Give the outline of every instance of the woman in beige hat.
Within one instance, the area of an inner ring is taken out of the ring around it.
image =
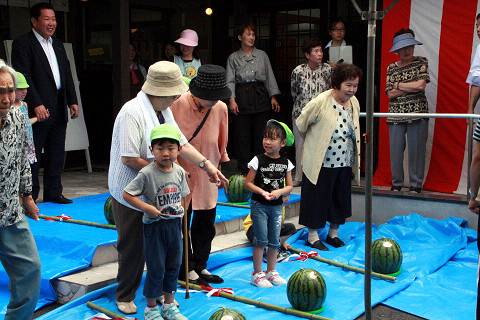
[[[125,103],[116,118],[113,130],[110,157],[109,176],[109,189],[112,196],[112,206],[118,234],[117,249],[119,256],[119,264],[117,280],[116,298],[118,309],[125,314],[131,314],[136,313],[136,307],[133,301],[142,278],[145,260],[143,245],[143,232],[142,213],[127,203],[123,198],[123,191],[127,184],[135,178],[139,170],[155,159],[148,149],[151,129],[162,123],[178,126],[169,107],[179,96],[188,90],[178,66],[172,62],[161,61],[154,64],[149,68],[146,81],[135,98]],[[208,174],[211,181],[219,185],[221,181],[228,181],[215,166],[192,146],[182,134],[181,141],[182,149],[181,156],[201,168]]]

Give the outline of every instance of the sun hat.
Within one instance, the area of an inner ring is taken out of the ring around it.
[[[22,73],[18,72],[16,72],[18,81],[17,89],[24,89],[29,88],[29,86],[24,75]]]
[[[156,139],[166,138],[175,140],[179,142],[181,141],[181,135],[180,130],[176,127],[172,125],[168,124],[163,124],[156,126],[151,130],[150,137],[150,142],[151,142]]]
[[[195,97],[206,100],[224,100],[229,99],[232,95],[231,90],[227,87],[226,76],[226,71],[223,67],[216,65],[207,64],[199,67],[197,72],[197,76],[190,82],[190,91]]]
[[[275,119],[271,119],[266,123],[274,122],[278,123],[285,131],[286,135],[286,139],[287,141],[286,146],[292,146],[294,142],[294,136],[292,132],[288,126],[284,123],[276,120]]]
[[[188,87],[185,83],[179,67],[175,63],[168,61],[159,61],[149,67],[146,81],[145,82],[142,87],[142,91],[147,94],[154,96],[173,96],[180,95],[188,91]]]
[[[389,52],[395,51],[402,48],[414,45],[423,45],[423,43],[419,41],[415,40],[414,36],[410,33],[404,33],[394,37],[393,41],[393,45]]]
[[[179,43],[185,45],[194,47],[198,46],[198,36],[196,32],[194,30],[190,29],[186,29],[182,31],[180,35],[180,36],[181,37],[174,42]]]

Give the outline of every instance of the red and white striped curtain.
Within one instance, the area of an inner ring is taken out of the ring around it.
[[[382,25],[380,112],[388,112],[388,98],[385,92],[386,69],[389,64],[399,60],[396,54],[388,52],[392,45],[393,34],[402,28],[411,28],[415,33],[415,38],[424,44],[415,46],[415,56],[425,56],[429,62],[430,81],[427,85],[426,90],[430,113],[466,113],[468,105],[469,87],[465,81],[479,40],[475,30],[475,18],[480,9],[480,0],[401,0],[387,14]],[[429,137],[427,143],[426,165],[424,189],[446,193],[460,193],[465,194],[467,182],[467,138],[467,125],[465,119],[429,119]],[[373,181],[375,186],[391,186],[391,180],[388,127],[385,118],[381,118],[379,129],[379,157],[378,166]],[[385,10],[394,0],[384,0]],[[405,170],[406,181],[404,185],[408,185],[408,170]]]

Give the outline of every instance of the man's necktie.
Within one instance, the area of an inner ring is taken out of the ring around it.
[[[161,112],[162,111],[157,111],[156,113],[160,124],[164,124],[165,122],[165,120]]]

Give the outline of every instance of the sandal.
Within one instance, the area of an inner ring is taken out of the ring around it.
[[[422,192],[420,191],[423,190],[419,187],[410,187],[410,193],[414,193],[418,194]]]
[[[401,191],[402,187],[400,186],[392,186],[391,189],[391,191]]]

